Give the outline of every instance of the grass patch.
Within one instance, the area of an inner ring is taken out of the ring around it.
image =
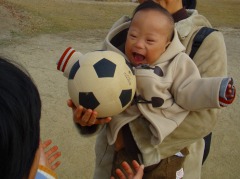
[[[202,0],[198,2],[197,8],[202,15],[206,16],[213,26],[218,27],[225,27],[240,28],[239,18],[240,14],[240,10],[239,12],[240,6],[240,1],[238,0]]]
[[[135,6],[131,5],[129,6],[110,4],[94,3],[70,2],[47,0],[8,0],[9,3],[20,11],[24,11],[28,13],[28,17],[29,27],[25,26],[25,32],[32,33],[51,33],[71,31],[85,30],[102,29],[109,29],[116,20],[124,14],[128,15],[131,14]]]
[[[126,3],[114,2],[110,3],[87,1],[86,2],[74,0],[5,0],[4,2],[6,3],[15,10],[15,15],[20,18],[19,22],[23,33],[29,35],[48,33],[68,32],[73,31],[87,31],[103,29],[109,29],[116,20],[123,15],[131,15],[133,10],[137,4],[133,3]],[[240,4],[239,0],[202,0],[198,2],[197,8],[203,15],[207,17],[214,27],[227,27],[240,28],[240,24],[238,18],[240,15]]]

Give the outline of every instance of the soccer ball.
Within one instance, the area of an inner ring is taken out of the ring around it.
[[[124,58],[124,57],[117,53],[112,51],[96,51],[83,54],[76,52],[73,48],[69,47],[65,51],[61,57],[57,64],[57,68],[64,73],[64,76],[68,78],[68,90],[70,97],[75,105],[81,105],[87,109],[93,109],[98,112],[98,118],[108,117],[116,115],[120,113],[130,105],[135,93],[136,87],[136,79],[131,69]]]

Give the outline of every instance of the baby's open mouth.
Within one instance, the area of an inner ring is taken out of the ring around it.
[[[139,63],[143,61],[144,61],[145,58],[146,57],[138,53],[134,52],[133,53],[134,61]]]

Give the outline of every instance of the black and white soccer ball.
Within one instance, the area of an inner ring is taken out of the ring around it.
[[[79,104],[88,109],[92,109],[98,111],[98,118],[101,118],[116,115],[120,113],[130,105],[134,96],[136,89],[136,80],[135,76],[123,56],[115,52],[111,51],[97,51],[91,52],[84,54],[77,52],[72,48],[68,48],[63,54],[58,63],[58,70],[64,71],[64,75],[68,78],[68,89],[70,97],[75,105],[79,105]]]

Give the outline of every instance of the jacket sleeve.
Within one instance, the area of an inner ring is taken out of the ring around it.
[[[96,134],[102,129],[104,125],[100,125],[86,126],[82,126],[79,124],[74,123],[75,125],[75,126],[80,134],[86,136],[91,136]]]
[[[223,78],[217,77],[201,78],[198,69],[192,60],[184,53],[182,53],[176,62],[176,64],[173,73],[173,83],[171,88],[171,92],[174,96],[176,103],[185,109],[191,111],[201,110],[215,108],[220,108],[219,99],[219,91],[221,82]]]
[[[35,178],[36,179],[57,179],[57,177],[56,173],[52,170],[42,165],[39,165]]]
[[[217,121],[217,115],[220,109],[212,109],[210,110],[206,110],[191,112],[189,114],[179,126],[179,127],[175,129],[172,133],[165,138],[159,147],[161,155],[165,158],[172,155],[207,135],[212,131]],[[226,76],[227,72],[227,59],[225,43],[223,37],[223,35],[219,32],[213,32],[205,39],[201,46],[198,50],[193,59],[199,70],[202,77],[219,77]]]

